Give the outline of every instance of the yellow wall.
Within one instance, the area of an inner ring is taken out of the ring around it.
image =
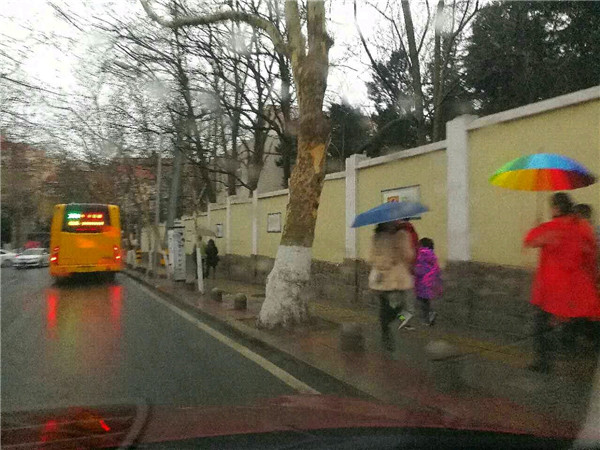
[[[474,261],[498,264],[531,267],[536,261],[535,251],[521,252],[521,243],[523,236],[534,223],[537,207],[548,217],[548,200],[552,193],[544,192],[513,191],[489,185],[489,177],[506,162],[521,156],[534,153],[557,153],[576,159],[596,175],[600,175],[600,99],[548,112],[473,130],[469,133],[470,155],[469,153],[471,252]],[[590,203],[596,212],[600,212],[600,183],[570,192],[576,202]]]
[[[241,255],[248,256],[252,254],[252,202],[239,204],[231,204],[231,253]]]
[[[280,212],[282,220],[282,230],[285,223],[286,210],[288,199],[288,194],[278,196],[258,199],[258,254],[263,256],[276,257],[277,249],[281,239],[281,233],[267,233],[267,214]]]
[[[420,201],[429,207],[429,211],[423,215],[421,220],[415,220],[413,224],[420,237],[429,237],[434,240],[436,252],[441,262],[445,263],[447,256],[447,234],[446,157],[446,152],[442,150],[361,169],[358,172],[358,193],[357,210],[359,214],[382,203],[382,190],[420,185]],[[367,259],[374,226],[358,227],[358,254],[360,259]]]
[[[205,228],[212,229],[208,221],[208,214],[204,213],[200,213],[196,218],[196,222],[199,227],[203,227]]]
[[[213,238],[217,247],[218,247],[220,254],[226,254],[226,237],[227,233],[226,228],[226,208],[215,210],[211,210],[210,215],[210,229],[216,233],[216,224],[222,224],[222,238]]]
[[[489,185],[489,178],[500,166],[517,157],[538,152],[559,153],[576,159],[596,175],[600,175],[600,99],[587,102],[469,131],[469,183],[471,255],[472,261],[515,266],[530,267],[535,264],[536,252],[521,253],[521,238],[533,224],[538,204],[547,213],[547,200],[551,194],[509,190]],[[414,223],[420,237],[430,237],[436,242],[436,252],[443,264],[447,259],[447,213],[447,159],[445,150],[441,150],[360,169],[357,175],[357,209],[359,213],[381,204],[383,190],[420,185],[420,200],[431,210]],[[325,182],[321,198],[312,257],[318,260],[341,263],[345,256],[345,178]],[[267,214],[280,212],[282,216],[282,229],[284,225],[288,194],[258,199],[258,254],[275,258],[282,233],[267,233]],[[252,203],[231,204],[231,249],[234,254],[249,256],[252,249]],[[595,221],[600,226],[600,183],[570,193],[577,202],[590,203],[596,212]],[[197,224],[215,230],[217,223],[223,223],[223,236],[226,236],[226,208],[211,211],[209,223],[207,215],[198,215]],[[358,228],[358,255],[362,260],[367,257],[374,226]],[[142,234],[142,247],[146,252],[149,247],[149,228]],[[225,238],[215,239],[221,253],[226,253]],[[191,251],[188,241],[189,230],[186,234],[186,251]]]
[[[345,178],[340,179],[325,181],[324,187],[321,196],[313,246],[313,258],[319,260],[334,262],[343,262],[345,254]]]

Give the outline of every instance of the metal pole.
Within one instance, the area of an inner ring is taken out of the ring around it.
[[[159,243],[160,204],[161,181],[162,161],[162,152],[163,136],[161,135],[159,143],[157,167],[156,193],[155,200],[155,208],[154,231],[155,233],[152,260],[151,266],[155,277],[157,276],[158,265],[157,256],[157,251]]]

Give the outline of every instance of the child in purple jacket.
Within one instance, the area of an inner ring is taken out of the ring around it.
[[[432,310],[431,301],[440,297],[442,293],[442,287],[441,270],[439,266],[437,257],[434,252],[434,244],[432,239],[428,238],[424,238],[419,241],[420,246],[417,255],[415,267],[415,287],[417,302],[421,308],[422,318],[424,322],[431,326],[435,323],[436,313]]]

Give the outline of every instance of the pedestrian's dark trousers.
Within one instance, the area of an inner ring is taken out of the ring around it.
[[[429,320],[431,309],[431,300],[426,298],[418,297],[417,298],[417,303],[421,312],[421,317],[424,322],[428,322]]]
[[[212,269],[213,275],[213,277],[216,277],[216,272],[217,262],[211,261],[206,261],[205,269],[206,268],[205,274],[205,278],[208,278],[210,274],[210,270]]]
[[[578,338],[585,337],[593,343],[595,349],[598,349],[600,335],[598,327],[599,324],[586,318],[574,318],[563,325],[562,342],[565,350],[574,353],[581,351],[582,349],[578,342]]]
[[[400,311],[400,307],[395,308],[390,305],[389,300],[389,293],[386,291],[379,292],[380,307],[379,312],[379,316],[382,334],[385,338],[389,333],[389,324],[394,321]]]
[[[556,344],[552,327],[550,323],[552,316],[553,315],[541,309],[538,309],[535,316],[534,338],[534,345],[537,361],[538,363],[552,367],[555,359]]]

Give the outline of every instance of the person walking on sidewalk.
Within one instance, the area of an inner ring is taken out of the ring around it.
[[[369,260],[371,267],[369,278],[369,288],[377,293],[380,303],[380,311],[379,315],[383,342],[390,345],[390,337],[389,324],[401,313],[401,321],[400,328],[404,327],[414,315],[414,282],[411,270],[416,256],[409,235],[406,231],[399,230],[393,222],[388,222],[377,225],[373,238]]]
[[[203,240],[203,236],[198,236],[196,245],[194,246],[193,253],[193,260],[196,265],[196,269],[198,269],[197,252],[196,250],[199,249],[200,251],[201,261],[200,261],[203,277],[205,277],[206,271],[206,250],[207,244]]]
[[[209,277],[211,267],[213,270],[213,277],[216,277],[216,268],[219,261],[218,249],[213,239],[209,239],[208,243],[206,247],[206,269],[205,278]]]
[[[589,262],[593,256],[587,254],[595,251],[595,240],[590,226],[584,226],[579,219],[572,214],[573,204],[570,197],[565,193],[555,193],[551,199],[552,220],[536,227],[529,231],[524,240],[524,247],[541,248],[539,262],[532,288],[532,296],[531,303],[538,308],[535,323],[535,340],[536,360],[529,368],[546,374],[552,370],[556,350],[550,340],[550,335],[554,324],[558,322],[564,323],[575,318],[588,318],[596,320],[600,317],[600,300],[595,284],[595,270],[590,269]]]
[[[442,286],[441,271],[437,257],[434,251],[434,243],[432,239],[428,238],[424,238],[419,241],[419,247],[415,267],[415,291],[420,308],[423,322],[431,326],[435,323],[436,313],[432,308],[432,301],[440,297],[442,292]]]

